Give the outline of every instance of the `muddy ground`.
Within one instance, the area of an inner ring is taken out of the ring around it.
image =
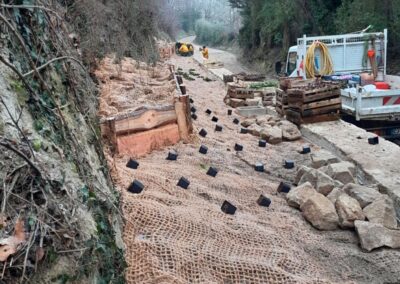
[[[223,100],[226,91],[222,82],[218,80],[207,82],[198,77],[193,81],[184,80],[197,112],[198,118],[194,123],[194,134],[190,144],[181,143],[171,148],[157,151],[137,161],[141,164],[137,170],[130,170],[125,166],[130,157],[115,157],[109,161],[114,170],[114,180],[122,194],[121,198],[123,213],[127,221],[124,233],[126,248],[127,271],[126,278],[128,283],[400,283],[399,263],[400,251],[383,249],[368,253],[361,252],[355,232],[340,230],[329,232],[318,231],[306,222],[299,211],[288,206],[284,196],[276,192],[279,182],[283,180],[293,181],[295,170],[287,170],[282,167],[283,159],[293,159],[297,166],[310,164],[310,156],[297,153],[307,141],[285,142],[278,145],[269,145],[265,148],[259,148],[257,138],[248,134],[239,134],[240,127],[231,122],[236,116],[229,116]],[[191,58],[173,57],[171,62],[184,71],[195,69],[201,76],[214,78]],[[126,191],[135,178],[145,185],[144,191],[137,196]],[[233,216],[222,213],[219,207],[226,200],[237,206],[237,213]],[[256,202],[261,193],[272,199],[272,205],[268,208],[258,206]],[[175,186],[182,175],[191,181],[188,190]],[[177,161],[166,161],[168,150],[176,150],[179,156]],[[219,172],[215,178],[205,175],[210,165],[218,168]],[[257,162],[265,163],[265,173],[257,173],[252,166]],[[211,121],[212,116],[217,116],[223,132],[214,132],[215,123]],[[199,153],[199,145],[206,145],[209,149],[207,156]],[[233,150],[236,142],[244,145],[244,151],[239,153]],[[208,132],[207,138],[201,138],[197,133],[203,128]],[[205,113],[206,109],[212,110],[211,116]],[[312,146],[312,151],[318,151],[318,147]]]

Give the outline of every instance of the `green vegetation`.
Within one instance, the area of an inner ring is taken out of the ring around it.
[[[389,54],[394,59],[400,52],[397,47],[400,40],[400,2],[396,0],[328,0],[324,1],[314,0],[229,0],[231,6],[241,10],[243,25],[240,31],[239,40],[241,46],[250,59],[267,59],[271,50],[276,49],[280,51],[280,58],[284,60],[288,47],[296,43],[296,39],[304,34],[311,35],[328,35],[354,32],[363,30],[370,25],[374,27],[369,31],[381,31],[385,28],[389,28]]]
[[[264,81],[266,82],[254,83],[250,84],[250,86],[248,86],[252,89],[261,89],[269,87],[278,87],[278,83],[275,81]]]
[[[196,41],[200,43],[205,45],[216,46],[226,44],[234,40],[234,36],[231,31],[221,23],[215,22],[211,22],[204,19],[201,19],[196,22],[195,27]]]

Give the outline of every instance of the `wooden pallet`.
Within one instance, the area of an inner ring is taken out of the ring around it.
[[[315,89],[310,90],[298,89],[291,89],[287,91],[288,95],[288,104],[291,105],[291,104],[308,103],[319,101],[340,97],[340,89],[336,86],[326,86],[326,87]]]
[[[286,119],[290,121],[297,125],[315,123],[321,122],[334,121],[340,119],[340,110],[337,110],[334,112],[323,114],[315,115],[307,117],[302,116],[302,114],[298,111],[294,109],[288,108],[286,111]]]
[[[236,74],[235,76],[237,80],[246,81],[264,81],[266,78],[266,76],[261,74],[251,74],[239,73],[241,74]]]
[[[284,91],[286,91],[289,89],[300,88],[304,88],[311,84],[315,82],[315,79],[305,79],[302,77],[296,77],[292,78],[287,77],[283,78],[280,78],[279,81],[280,89]]]

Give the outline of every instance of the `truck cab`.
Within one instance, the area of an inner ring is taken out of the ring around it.
[[[378,80],[384,81],[386,73],[387,43],[387,29],[382,32],[370,33],[358,33],[327,36],[317,36],[309,37],[305,35],[301,38],[297,38],[297,45],[290,47],[287,56],[285,73],[290,77],[302,77],[306,80],[306,76],[302,63],[306,57],[307,51],[312,44],[317,41],[321,42],[327,45],[334,67],[334,74],[356,74],[364,72],[371,72],[372,68],[370,62],[364,60],[366,44],[367,44],[376,51],[376,59],[378,63],[378,71],[379,73]],[[315,60],[321,63],[319,49],[317,49],[315,55]]]
[[[297,46],[293,46],[289,48],[289,49],[286,62],[286,68],[285,73],[290,77],[296,77],[300,76],[297,74],[298,69],[297,62],[297,52],[298,48]]]

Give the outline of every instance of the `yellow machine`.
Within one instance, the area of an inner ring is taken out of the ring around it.
[[[194,49],[193,45],[189,43],[185,43],[177,42],[175,46],[176,52],[176,54],[178,54],[182,56],[192,56],[194,53]]]

